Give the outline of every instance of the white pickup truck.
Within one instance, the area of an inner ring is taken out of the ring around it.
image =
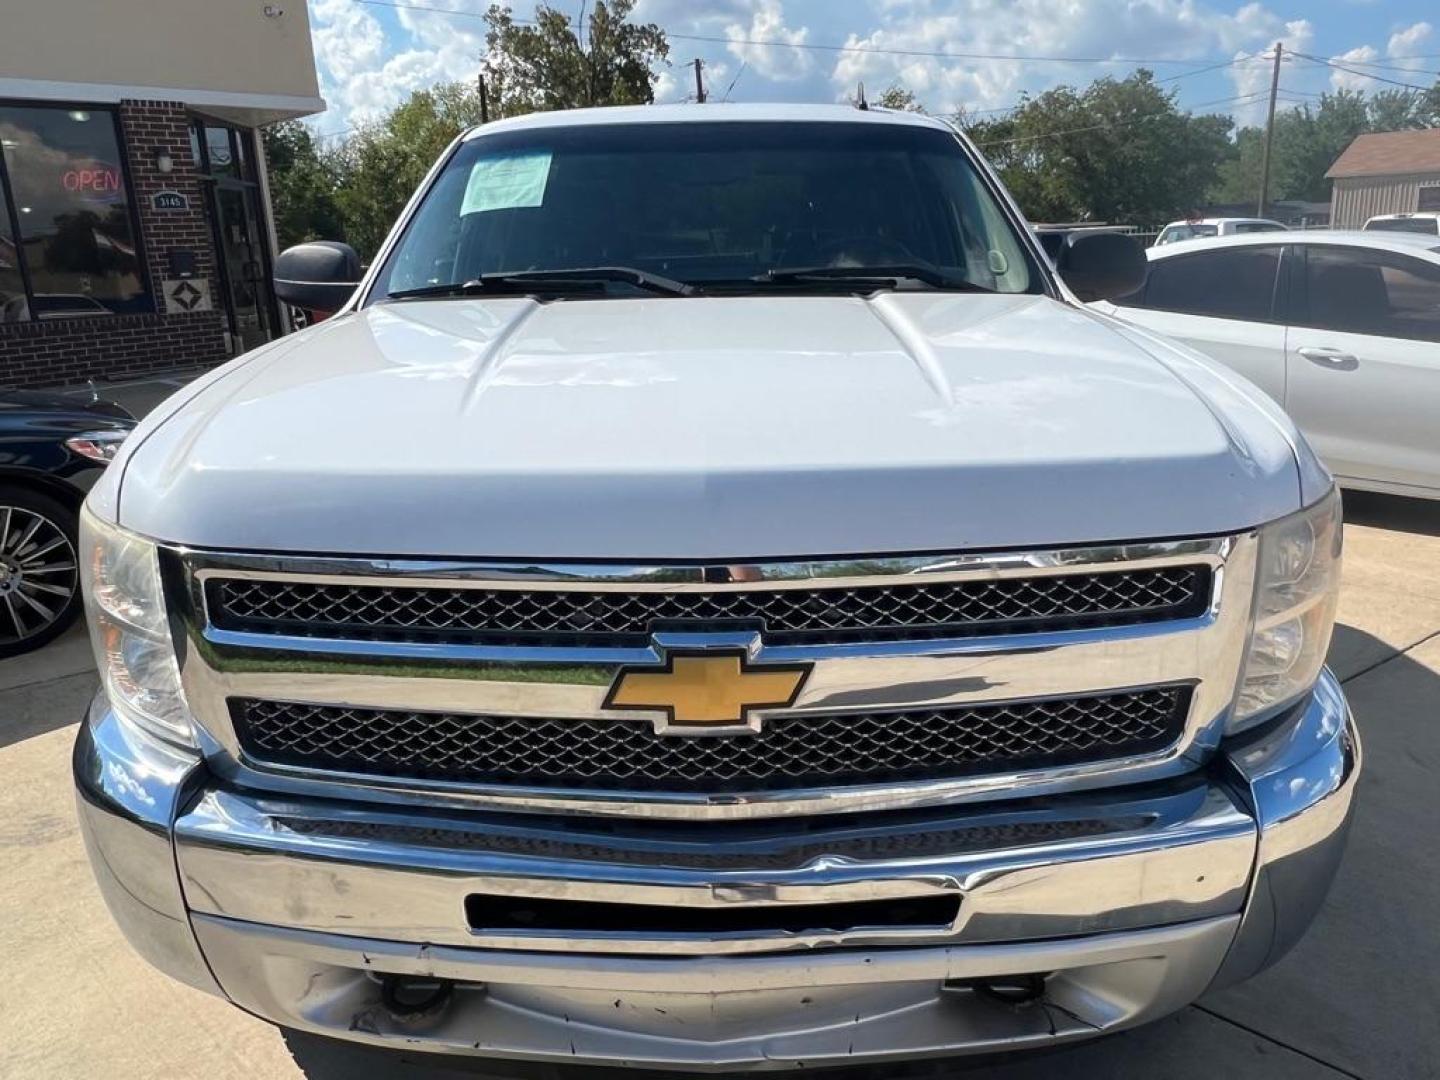
[[[343,245],[303,245],[276,260],[281,296],[335,316],[229,363],[169,400],[140,426],[86,502],[81,547],[88,612],[103,682],[73,754],[79,811],[96,876],[117,922],[140,952],[164,971],[283,1027],[414,1052],[711,1071],[817,1066],[1049,1046],[1147,1022],[1276,962],[1312,921],[1343,850],[1360,750],[1341,690],[1323,663],[1334,615],[1342,533],[1334,483],[1275,404],[1223,366],[1079,303],[1136,289],[1144,258],[1123,236],[1074,236],[1052,266],[974,146],[936,119],[845,107],[675,106],[545,114],[493,123],[461,136],[436,165],[363,278]]]

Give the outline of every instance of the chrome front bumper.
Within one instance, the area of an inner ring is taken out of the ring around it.
[[[279,1024],[366,1042],[455,1053],[695,1069],[774,1068],[1045,1045],[1135,1025],[1181,1007],[1211,987],[1244,979],[1279,959],[1312,921],[1340,858],[1359,766],[1359,742],[1337,683],[1327,670],[1311,697],[1259,735],[1227,748],[1204,772],[1125,789],[920,812],[686,827],[409,808],[265,795],[226,785],[196,761],[137,739],[98,701],[78,739],[74,761],[81,820],[94,869],[112,913],[137,949],[161,969]],[[698,935],[638,927],[600,932],[478,931],[466,920],[466,897],[473,894],[722,910],[925,897],[959,897],[959,915],[949,925],[799,934],[774,931]],[[452,980],[456,987],[445,1008],[421,1017],[394,1015],[381,1001],[384,974]],[[1027,1008],[1001,1004],[974,989],[973,979],[1045,973],[1045,996]]]

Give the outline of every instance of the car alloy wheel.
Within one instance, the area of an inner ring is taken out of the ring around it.
[[[52,633],[58,623],[72,616],[79,583],[75,544],[60,521],[35,508],[6,501],[0,496],[0,650],[18,651]]]

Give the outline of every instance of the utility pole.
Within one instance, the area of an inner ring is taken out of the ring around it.
[[[486,83],[483,72],[477,76],[477,84],[479,100],[481,112],[481,123],[486,125],[489,121],[488,98]]]
[[[1265,140],[1263,150],[1261,183],[1257,213],[1257,217],[1265,217],[1267,211],[1271,153],[1274,131],[1274,120],[1279,77],[1282,58],[1282,43],[1277,41],[1275,45],[1272,79],[1270,90]]]
[[[702,74],[703,63],[701,59],[697,57],[693,62],[695,82],[696,98],[697,103],[704,103],[706,100],[706,94],[703,83]]]

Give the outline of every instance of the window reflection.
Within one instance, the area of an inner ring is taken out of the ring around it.
[[[205,131],[206,144],[209,157],[210,174],[218,176],[236,176],[237,170],[229,128],[206,126]]]
[[[7,321],[150,310],[136,250],[133,222],[114,115],[109,111],[0,106],[0,144],[8,171],[8,195],[21,231],[18,239],[0,232],[0,318]],[[20,281],[20,261],[29,272],[32,295],[27,303]]]

